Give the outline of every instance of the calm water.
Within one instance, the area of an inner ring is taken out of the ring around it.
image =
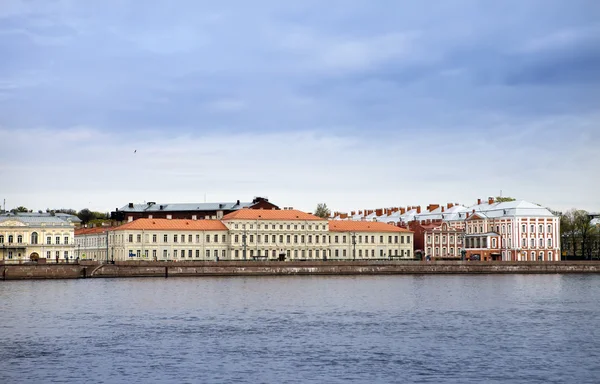
[[[417,382],[479,383],[488,382],[548,383],[553,382],[600,383],[600,275],[499,276],[426,276],[110,279],[50,281],[0,282],[0,383],[74,382],[79,383],[173,383],[242,382],[254,383]]]

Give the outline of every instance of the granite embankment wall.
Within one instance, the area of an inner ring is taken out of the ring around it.
[[[358,262],[344,261],[280,262],[193,262],[118,262],[114,264],[101,264],[93,262],[82,262],[78,264],[0,264],[1,280],[36,279],[122,277],[165,277],[188,276],[257,276],[280,275],[350,275],[367,274],[371,275],[384,274],[538,274],[561,273],[600,273],[600,261],[590,262],[583,261],[573,262],[418,262],[396,261],[362,261]]]

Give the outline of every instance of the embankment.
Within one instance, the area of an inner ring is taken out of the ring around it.
[[[600,273],[600,261],[550,262],[420,262],[398,261],[321,261],[299,262],[258,262],[254,261],[238,262],[118,262],[114,264],[103,264],[92,262],[82,262],[78,264],[0,264],[1,280],[54,279],[134,277],[219,276],[258,276],[281,275],[344,275],[423,274],[545,274],[568,273]]]

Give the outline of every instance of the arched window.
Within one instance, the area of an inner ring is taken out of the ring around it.
[[[38,244],[38,236],[37,232],[33,232],[31,235],[31,244]]]
[[[17,243],[19,243],[19,244],[23,242],[23,237],[22,235],[18,235],[17,238]]]
[[[8,243],[13,243],[14,240],[13,235],[9,235],[8,238]]]

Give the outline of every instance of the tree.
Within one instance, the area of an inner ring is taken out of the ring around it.
[[[322,218],[329,218],[331,214],[331,212],[330,210],[325,203],[319,203],[317,206],[317,207],[314,214],[319,217]]]
[[[515,201],[516,199],[511,197],[507,197],[497,196],[495,199],[496,202],[500,203],[504,202],[508,202]]]
[[[84,208],[77,213],[78,218],[82,221],[82,224],[86,224],[87,223],[95,218],[93,212],[86,208]]]
[[[588,212],[584,210],[571,209],[564,214],[560,216],[561,236],[563,243],[563,249],[572,250],[572,255],[576,256],[579,254],[578,249],[581,250],[580,255],[585,258],[591,258],[595,251],[596,231],[595,227],[591,224],[591,218]]]
[[[29,212],[31,211],[27,208],[23,206],[20,206],[16,208],[11,210],[10,212],[15,213],[24,213]]]

